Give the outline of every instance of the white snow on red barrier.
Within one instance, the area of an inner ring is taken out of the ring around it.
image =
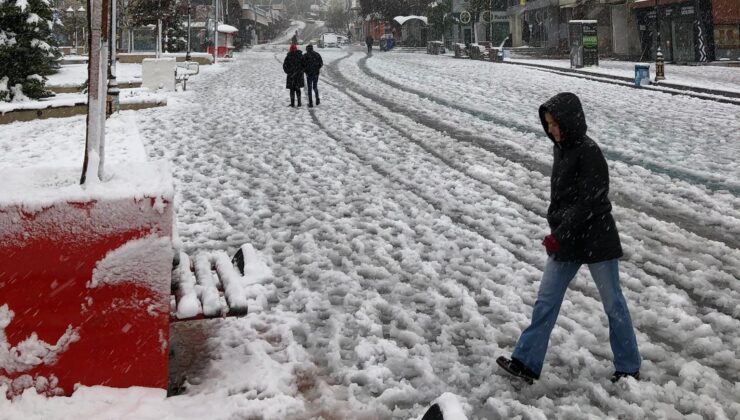
[[[25,212],[36,212],[61,201],[72,202],[109,201],[125,198],[134,198],[138,200],[149,198],[172,201],[174,194],[170,165],[165,162],[148,163],[140,162],[124,164],[112,165],[106,168],[106,175],[102,184],[96,184],[85,188],[79,184],[81,167],[74,168],[43,167],[26,169],[16,168],[0,168],[0,177],[3,181],[0,185],[0,207],[13,206],[22,206]],[[119,212],[112,209],[115,214]]]
[[[134,282],[158,292],[163,296],[169,296],[169,281],[171,274],[171,265],[161,263],[165,261],[172,261],[173,251],[171,237],[160,237],[156,235],[151,235],[144,238],[133,240],[110,252],[101,260],[97,264],[93,271],[93,275],[88,287],[93,288],[103,285],[114,285],[127,282]]]
[[[66,351],[70,345],[80,339],[77,329],[69,325],[63,335],[57,340],[56,344],[50,344],[38,339],[38,336],[34,333],[14,347],[10,346],[5,331],[16,314],[5,304],[0,307],[0,368],[8,373],[26,372],[42,364],[54,364],[60,354]],[[0,374],[0,380],[5,378]]]

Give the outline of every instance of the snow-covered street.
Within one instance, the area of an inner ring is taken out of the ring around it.
[[[291,109],[281,64],[288,46],[267,45],[220,64],[189,81],[188,91],[171,96],[166,107],[122,113],[136,124],[149,160],[171,160],[174,173],[179,241],[188,254],[222,249],[230,253],[249,242],[266,258],[276,278],[247,317],[176,324],[171,331],[173,381],[185,378],[180,395],[169,397],[139,389],[84,388],[72,397],[46,400],[29,392],[12,403],[0,397],[0,419],[57,418],[58,412],[79,418],[102,412],[105,418],[210,419],[302,419],[306,418],[379,419],[420,417],[430,402],[446,392],[456,395],[470,418],[687,418],[740,419],[740,108],[735,105],[567,77],[518,66],[419,54],[377,53],[369,58],[358,49],[317,49],[326,63],[319,82],[321,105]],[[591,137],[599,143],[609,163],[612,201],[625,255],[620,262],[622,287],[630,308],[642,357],[641,380],[608,381],[613,370],[607,323],[597,290],[585,266],[571,285],[552,336],[542,378],[532,386],[519,385],[497,367],[495,357],[510,354],[521,331],[528,325],[546,256],[541,240],[549,231],[545,217],[549,200],[552,144],[544,133],[537,112],[539,105],[562,90],[574,92],[582,99]],[[44,157],[21,143],[55,126],[48,120],[33,122],[33,134],[14,122],[0,139],[0,166],[32,165]],[[82,137],[83,118],[65,119],[64,128]]]

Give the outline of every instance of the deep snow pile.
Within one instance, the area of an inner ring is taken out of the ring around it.
[[[426,406],[441,395],[457,399],[465,416],[488,418],[735,418],[740,415],[740,268],[737,161],[740,151],[732,136],[739,129],[734,106],[611,86],[504,65],[404,54],[377,55],[365,62],[363,54],[320,50],[327,65],[321,83],[321,105],[311,110],[290,108],[281,63],[285,50],[255,50],[192,83],[192,90],[171,98],[168,107],[136,112],[138,127],[149,157],[173,162],[179,230],[185,250],[235,250],[244,243],[252,243],[274,272],[275,297],[247,316],[173,327],[174,371],[187,377],[181,395],[165,399],[164,392],[136,389],[83,388],[71,398],[42,399],[30,391],[12,404],[0,398],[0,411],[13,418],[49,418],[101,413],[103,418],[304,418],[419,418]],[[612,367],[605,319],[596,290],[585,268],[572,284],[553,335],[542,380],[525,388],[500,375],[494,357],[511,351],[520,331],[528,324],[545,258],[540,241],[548,230],[543,216],[548,202],[550,145],[536,119],[537,105],[559,90],[572,90],[583,97],[591,132],[609,155],[615,212],[626,253],[621,265],[623,288],[631,309],[643,358],[643,381],[608,382]],[[659,112],[631,114],[636,104],[662,104]],[[0,142],[2,150],[10,149],[20,137],[39,135],[25,131]]]

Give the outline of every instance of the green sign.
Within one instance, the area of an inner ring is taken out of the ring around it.
[[[598,48],[597,23],[585,23],[585,22],[580,25],[582,25],[582,39],[581,43],[583,48],[583,66],[598,66]]]

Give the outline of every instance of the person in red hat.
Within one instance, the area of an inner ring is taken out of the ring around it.
[[[290,90],[290,107],[296,107],[295,101],[297,96],[297,106],[301,107],[301,89],[305,86],[304,79],[304,73],[302,56],[302,52],[298,49],[296,44],[292,43],[290,46],[289,51],[283,63],[283,69],[287,76],[286,79],[286,88]]]

